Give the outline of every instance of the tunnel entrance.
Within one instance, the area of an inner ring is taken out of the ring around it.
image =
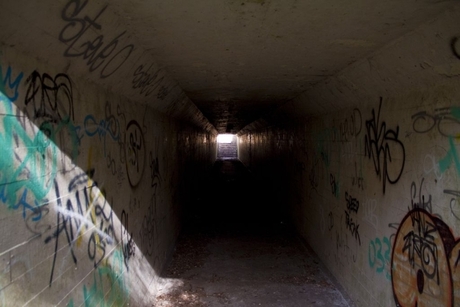
[[[237,136],[232,134],[219,134],[217,138],[217,159],[227,160],[230,159],[238,159],[237,138]]]

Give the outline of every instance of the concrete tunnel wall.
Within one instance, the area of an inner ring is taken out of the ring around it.
[[[271,178],[280,201],[288,206],[297,229],[358,306],[460,306],[460,183],[460,31],[460,11],[457,7],[365,59],[352,65],[337,75],[317,85],[302,96],[241,131],[239,135],[239,158],[256,173]]]
[[[216,155],[216,132],[198,110],[142,49],[128,30],[117,27],[117,15],[106,5],[73,1],[61,2],[36,3],[34,10],[20,10],[21,3],[1,3],[2,14],[9,14],[7,23],[2,17],[0,60],[0,306],[22,305],[35,306],[154,306],[154,296],[162,282],[160,273],[171,253],[180,229],[183,209],[194,192],[198,174],[211,165]],[[106,51],[98,57],[84,49],[99,35],[105,48],[118,35],[114,53]],[[83,22],[85,16],[97,16],[101,11],[98,22],[101,27],[84,33],[71,26]],[[133,45],[131,53],[118,57],[118,51]]]
[[[99,302],[102,306],[153,305],[153,296],[161,283],[160,272],[172,248],[180,228],[181,208],[196,188],[194,176],[213,161],[216,154],[215,131],[176,85],[137,43],[135,36],[108,4],[75,1],[59,2],[45,0],[33,4],[24,0],[0,3],[1,10],[9,17],[0,19],[1,63],[0,126],[0,199],[1,239],[0,304],[58,305],[77,306]],[[290,210],[299,231],[359,306],[415,306],[444,306],[459,305],[458,238],[460,234],[458,138],[460,54],[458,21],[460,14],[458,9],[447,13],[366,59],[351,66],[338,75],[319,84],[306,94],[289,103],[271,118],[265,118],[240,133],[239,155],[241,160],[258,174],[264,173],[272,178],[277,196]],[[71,26],[96,17],[99,27],[85,31]],[[89,47],[98,36],[102,42],[99,51],[112,46],[96,56]]]

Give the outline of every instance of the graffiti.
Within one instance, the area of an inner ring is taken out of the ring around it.
[[[357,221],[353,219],[353,215],[357,213],[359,208],[359,202],[355,199],[348,197],[348,193],[344,193],[347,201],[347,210],[345,210],[345,222],[346,228],[352,235],[358,243],[360,245],[361,245],[361,241],[359,231],[359,224],[357,224]]]
[[[121,216],[120,220],[121,222],[121,244],[126,268],[129,269],[128,262],[128,261],[131,257],[135,256],[135,251],[136,249],[135,244],[133,238],[133,234],[129,232],[129,217],[125,210],[123,210]]]
[[[413,209],[420,208],[432,213],[432,196],[430,195],[429,194],[426,198],[424,194],[423,196],[422,194],[422,190],[424,181],[424,177],[421,181],[420,186],[418,192],[415,182],[412,182],[410,191],[411,201],[411,208],[409,209]],[[418,198],[417,196],[418,193]]]
[[[15,79],[13,81],[12,70],[12,69],[9,65],[6,71],[5,75],[3,75],[3,69],[1,65],[0,66],[0,90],[7,99],[13,102],[16,101],[19,95],[18,89],[20,84],[23,77],[23,73],[22,72],[18,74],[17,75]]]
[[[125,121],[125,117],[118,104],[116,113],[112,111],[112,104],[107,100],[105,107],[105,115],[98,122],[93,115],[87,115],[84,120],[84,135],[91,137],[98,136],[99,140],[102,140],[104,155],[106,159],[106,165],[112,175],[116,177],[118,186],[121,186],[125,180],[125,147],[124,142],[125,136],[125,132],[120,128],[124,126]],[[107,139],[117,144],[114,146],[107,146]]]
[[[362,174],[362,170],[360,170],[360,174],[358,176],[357,164],[355,161],[355,173],[353,177],[352,178],[352,186],[356,186],[362,190],[364,190],[364,179]]]
[[[362,120],[361,111],[357,108],[355,108],[350,116],[347,116],[345,120],[339,123],[339,127],[340,139],[342,141],[348,141],[350,137],[351,138],[355,137],[359,135],[362,129]]]
[[[23,111],[26,116],[18,117],[24,130],[34,131],[37,124],[40,130],[53,142],[59,145],[58,158],[62,163],[62,171],[66,173],[70,164],[72,170],[74,165],[64,162],[68,154],[72,160],[76,159],[79,153],[78,148],[81,138],[78,134],[78,128],[73,125],[74,114],[72,82],[66,74],[60,73],[53,77],[45,73],[41,74],[37,71],[33,71],[26,80],[27,88]],[[34,123],[28,120],[34,118]]]
[[[376,229],[378,228],[378,218],[376,212],[377,205],[377,201],[374,199],[367,199],[361,204],[364,212],[363,215],[363,220],[367,222],[371,225]]]
[[[132,85],[133,89],[140,89],[140,94],[146,97],[148,96],[156,90],[164,79],[164,76],[160,76],[161,69],[156,71],[154,67],[155,72],[151,71],[153,64],[152,64],[146,69],[144,69],[144,65],[140,64],[136,69],[133,74]],[[167,88],[163,86],[161,86],[156,98],[163,100],[169,92]]]
[[[453,37],[451,40],[451,44],[450,44],[452,52],[453,52],[454,56],[458,59],[460,59],[460,41],[459,37]]]
[[[394,296],[397,306],[457,306],[460,301],[460,293],[456,290],[460,284],[459,272],[457,268],[460,258],[460,244],[455,239],[448,226],[440,219],[432,215],[424,209],[417,208],[410,211],[401,222],[395,237],[391,260],[391,276]]]
[[[390,274],[390,266],[391,260],[390,255],[391,249],[391,245],[390,241],[388,237],[383,237],[383,239],[377,238],[370,241],[368,252],[368,259],[370,268],[375,268],[376,273],[381,273],[385,272],[385,277],[389,280],[391,279]]]
[[[26,227],[33,235],[37,237],[42,235],[46,232],[51,229],[51,225],[45,222],[45,218],[50,212],[49,206],[49,202],[46,200],[42,200],[42,203],[40,204],[34,200],[34,206],[27,205],[30,210],[24,219]],[[28,190],[23,190],[26,191]]]
[[[439,163],[439,168],[441,173],[443,173],[448,169],[449,169],[452,164],[452,162],[454,162],[457,173],[460,174],[460,159],[457,152],[456,147],[454,143],[454,139],[453,137],[449,137],[449,146],[450,148],[445,157],[440,160]]]
[[[99,74],[100,78],[107,78],[117,71],[127,60],[130,56],[134,49],[134,45],[130,44],[120,47],[119,40],[125,35],[126,31],[119,34],[108,43],[103,34],[101,34],[91,40],[90,35],[94,33],[102,30],[102,26],[97,21],[107,9],[107,5],[100,10],[94,18],[80,15],[88,3],[88,0],[82,2],[81,0],[69,0],[61,12],[61,17],[66,23],[59,33],[59,41],[67,45],[67,47],[64,52],[64,57],[82,57],[88,67],[90,72],[100,69]]]
[[[112,154],[109,152],[106,157],[107,168],[109,169],[112,175],[116,175],[117,173],[117,166],[114,158],[112,158]]]
[[[385,121],[380,122],[380,113],[383,99],[381,96],[377,117],[373,108],[372,111],[372,119],[366,121],[365,154],[368,158],[373,160],[373,164],[377,175],[383,184],[383,193],[385,193],[386,184],[387,180],[390,184],[395,184],[400,178],[403,172],[405,161],[405,149],[403,143],[398,139],[399,135],[399,126],[394,130],[387,129]]]
[[[424,165],[424,171],[427,175],[432,173],[436,176],[436,180],[441,180],[443,177],[443,173],[441,172],[439,164],[437,160],[434,155],[427,154],[424,158],[423,167]],[[435,156],[445,155],[443,156],[447,155],[447,153],[445,149],[441,147],[437,146],[435,148],[440,150],[435,150],[437,151],[441,151],[442,149],[443,153],[442,154],[438,154]]]
[[[460,205],[458,199],[459,201],[460,195],[460,191],[454,190],[444,190],[443,192],[446,194],[453,196],[450,201],[450,209],[453,216],[458,220],[460,220]]]
[[[444,107],[435,109],[433,114],[429,114],[427,111],[422,111],[412,115],[411,119],[413,120],[413,130],[418,133],[427,133],[436,127],[437,131],[443,136],[448,137],[457,137],[460,130],[460,107]]]
[[[333,195],[337,198],[339,198],[339,182],[336,182],[336,180],[333,174],[330,174],[330,181],[331,191]]]
[[[359,201],[355,198],[354,198],[346,192],[345,193],[345,199],[347,204],[346,207],[345,214],[345,218],[346,228],[350,231],[352,235],[359,244],[360,245],[362,244],[361,243],[359,231],[359,226],[360,226],[353,218],[352,214],[354,215],[358,213],[359,207]]]
[[[90,171],[88,174],[84,173],[75,176],[69,183],[67,191],[61,192],[58,182],[54,181],[55,192],[57,205],[55,207],[56,213],[56,230],[49,236],[45,240],[46,245],[54,240],[54,254],[50,277],[49,285],[51,286],[61,241],[68,245],[73,262],[77,264],[74,248],[75,243],[78,246],[81,242],[83,233],[89,236],[87,249],[88,253],[88,257],[93,263],[95,268],[99,265],[106,255],[106,246],[114,244],[116,240],[113,224],[113,214],[112,209],[101,192],[97,187],[97,183],[89,179],[94,176],[94,171]]]
[[[359,201],[355,198],[354,198],[346,192],[345,193],[345,197],[347,204],[347,208],[348,212],[352,212],[357,213],[359,209]]]
[[[108,135],[114,142],[119,141],[120,135],[120,125],[118,120],[111,113],[110,108],[110,104],[106,104],[106,110],[105,118],[98,122],[93,115],[87,115],[84,120],[84,129],[87,136],[92,137],[98,135],[99,139],[103,141],[104,155],[106,155],[106,140]]]
[[[40,208],[40,206],[37,200],[33,200],[33,205],[29,204],[29,202],[27,199],[28,189],[24,189],[22,195],[20,199],[16,204],[12,206],[12,209],[18,209],[22,206],[22,216],[24,220],[29,219],[33,221],[39,221],[42,217],[42,212]],[[31,215],[28,214],[30,213]]]
[[[438,178],[441,178],[443,173],[450,168],[453,162],[458,173],[460,173],[460,161],[454,141],[459,136],[460,122],[460,107],[445,107],[443,108],[439,108],[434,110],[433,114],[423,111],[417,113],[412,116],[413,124],[413,130],[419,133],[426,133],[436,128],[439,134],[448,138],[449,142],[449,150],[444,157],[435,164],[433,158],[433,164],[432,169]]]
[[[145,157],[145,145],[144,136],[142,131],[137,121],[133,120],[128,123],[126,130],[126,164],[128,179],[132,187],[136,187],[139,183],[142,177],[144,171]]]
[[[112,158],[112,153],[108,152],[106,156],[106,164],[112,175],[116,176],[117,180],[117,184],[120,186],[124,182],[125,178],[124,170],[122,164],[117,164],[114,158]]]
[[[10,208],[17,208],[21,207],[30,211],[37,216],[33,220],[38,220],[39,213],[37,208],[44,199],[53,186],[53,180],[57,173],[57,158],[58,148],[41,130],[28,132],[20,124],[13,112],[13,103],[2,93],[0,93],[0,112],[8,116],[3,116],[2,122],[3,132],[0,132],[0,200]],[[23,199],[30,195],[36,199],[31,204]],[[20,152],[12,148],[21,148]]]
[[[154,153],[150,152],[150,161],[151,179],[151,186],[153,187],[155,184],[155,182],[160,180],[161,179],[160,170],[159,164],[158,157],[153,158],[153,154]]]
[[[85,307],[98,306],[104,307],[115,306],[125,306],[129,297],[129,290],[126,284],[125,277],[124,278],[125,272],[123,266],[123,261],[121,253],[119,250],[115,250],[109,260],[104,264],[97,268],[93,273],[92,285],[83,284],[83,293],[84,305]],[[72,298],[67,305],[69,307],[75,305]]]
[[[118,140],[119,155],[120,163],[124,164],[125,166],[126,162],[126,129],[121,129],[120,133],[120,137]],[[117,118],[120,123],[120,127],[127,127],[126,122],[126,117],[120,106],[121,105],[117,105]],[[107,107],[106,105],[106,109],[107,111]]]
[[[31,118],[40,118],[50,122],[64,122],[66,123],[74,120],[74,113],[73,98],[72,83],[69,77],[65,74],[61,73],[56,75],[54,78],[45,73],[41,74],[35,70],[26,80],[27,88],[25,100],[25,104],[26,108],[31,108],[32,112],[27,112]]]

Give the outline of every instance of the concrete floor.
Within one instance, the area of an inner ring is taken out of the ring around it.
[[[156,306],[353,306],[337,288],[315,255],[306,247],[283,217],[282,212],[276,210],[276,199],[271,198],[265,183],[255,179],[251,174],[239,161],[218,161],[215,164],[210,180],[212,191],[205,196],[199,198],[180,238],[173,258],[163,275],[166,280],[176,280],[179,286],[175,288],[162,289]],[[264,206],[269,210],[263,211]]]

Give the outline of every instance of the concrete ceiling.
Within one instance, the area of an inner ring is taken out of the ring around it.
[[[260,116],[295,97],[319,81],[335,74],[357,60],[377,51],[383,46],[411,31],[421,24],[427,22],[446,9],[456,1],[408,0],[347,0],[308,0],[304,1],[292,0],[201,0],[197,1],[181,0],[157,1],[133,0],[116,0],[111,3],[143,46],[172,77],[221,134],[227,132],[235,133]]]

